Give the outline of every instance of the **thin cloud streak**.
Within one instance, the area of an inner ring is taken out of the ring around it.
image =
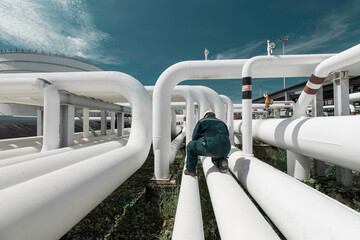
[[[100,49],[102,42],[107,40],[111,37],[106,33],[102,32],[95,27],[92,17],[89,13],[87,4],[85,0],[30,0],[26,1],[20,0],[1,0],[0,5],[0,39],[7,44],[19,48],[43,50],[75,57],[75,56],[100,62],[104,61],[114,63],[115,59],[104,58],[103,54]]]
[[[314,23],[315,27],[315,31],[309,36],[300,36],[292,38],[285,46],[286,54],[292,54],[307,53],[315,51],[315,50],[323,52],[338,52],[350,47],[358,43],[358,36],[360,33],[358,26],[353,26],[359,21],[356,21],[360,8],[358,2],[354,1],[346,9],[346,11],[335,11],[330,13],[318,21]]]
[[[255,50],[259,50],[258,49],[262,44],[265,48],[266,46],[266,41],[258,41],[256,42],[252,42],[244,46],[238,48],[234,48],[221,53],[215,55],[214,59],[218,60],[223,59],[241,59],[251,57]]]

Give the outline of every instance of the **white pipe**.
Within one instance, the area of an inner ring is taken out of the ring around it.
[[[287,239],[352,239],[356,236],[360,236],[360,214],[335,200],[302,183],[282,172],[259,160],[254,157],[245,157],[241,151],[234,151],[229,158],[229,168],[276,226]]]
[[[87,108],[83,108],[83,137],[85,138],[89,137],[89,109]]]
[[[132,108],[132,127],[130,137],[126,146],[45,175],[33,179],[0,191],[0,199],[2,199],[0,207],[0,239],[57,239],[64,235],[69,229],[83,218],[89,212],[128,178],[142,165],[148,154],[151,143],[151,100],[148,93],[138,81],[126,74],[115,72],[76,72],[72,73],[36,73],[36,75],[42,76],[52,82],[56,87],[75,93],[79,91],[91,96],[91,93],[99,94],[100,91],[104,92],[104,99],[110,93],[122,94],[130,101]],[[15,76],[21,74],[11,74]]]
[[[186,134],[187,133],[183,131],[172,141],[171,146],[171,156],[169,160],[169,164],[171,165],[173,163],[176,156],[176,154],[181,146],[184,140]]]
[[[30,154],[22,152],[17,154],[16,153],[16,157],[0,160],[0,167],[2,167],[24,162],[31,160],[61,153],[74,150],[77,149],[94,145],[103,143],[107,141],[116,140],[116,135],[107,135],[105,136],[100,136],[77,140],[75,142],[76,145],[69,147],[61,148],[49,151],[43,152],[38,153],[40,152]]]
[[[153,144],[155,159],[155,177],[158,179],[168,179],[169,177],[168,163],[170,146],[170,117],[169,113],[171,98],[171,93],[175,86],[182,81],[190,79],[201,79],[210,78],[214,79],[229,78],[235,78],[241,75],[241,70],[244,60],[223,60],[219,61],[190,61],[178,63],[170,67],[162,73],[156,83],[153,94],[154,117],[153,126]]]
[[[40,176],[60,169],[80,162],[90,158],[124,146],[128,140],[125,139],[121,139],[100,144],[94,146],[86,147],[80,149],[68,151],[53,155],[35,159],[31,161],[28,161],[7,166],[0,168],[0,190],[4,189]]]
[[[253,108],[261,109],[264,108],[274,109],[275,108],[293,108],[293,105],[289,103],[282,103],[274,104],[267,106],[263,103],[258,104],[254,103],[250,106]],[[236,109],[243,109],[242,104],[233,104],[233,108]]]
[[[360,171],[360,158],[357,152],[358,148],[358,138],[360,135],[360,125],[359,127],[360,116],[338,116],[334,117],[324,117],[291,119],[277,119],[253,120],[253,137],[268,144],[300,154],[337,165],[349,169]],[[242,130],[236,128],[241,126],[241,122],[235,119],[234,128],[235,133]]]
[[[280,66],[285,69],[291,67],[291,66],[300,67],[303,65],[308,65],[320,62],[332,55],[326,54],[328,55],[322,54],[324,55],[300,55],[266,56],[260,56],[254,57],[248,60],[245,64],[242,70],[242,87],[243,97],[242,95],[243,111],[242,116],[244,128],[242,146],[244,154],[251,156],[252,154],[252,129],[251,125],[252,115],[251,109],[252,99],[252,80],[254,73],[259,71],[261,66]],[[290,77],[283,72],[283,77]]]
[[[212,109],[214,112],[217,118],[223,121],[224,122],[226,122],[226,114],[225,107],[224,103],[218,93],[212,89],[204,86],[196,86],[199,88],[202,90],[203,90],[207,97]]]
[[[265,239],[280,239],[271,227],[233,177],[228,173],[220,173],[218,169],[213,164],[210,157],[201,157],[203,165],[203,169],[210,195],[220,235],[222,240],[245,239],[256,239],[260,240]]]
[[[357,102],[355,101],[360,101],[360,92],[356,92],[356,93],[349,94],[349,99],[350,103]]]
[[[226,121],[228,128],[229,132],[229,136],[231,144],[232,145],[234,145],[234,123],[233,119],[234,117],[233,104],[230,98],[224,95],[220,95],[220,96],[225,104],[226,105],[226,109],[227,113]]]
[[[345,70],[344,68],[355,63],[360,62],[360,44],[350,48],[323,61],[318,65],[311,76],[302,92],[296,104],[296,107],[294,113],[294,117],[306,116],[306,109],[313,99],[318,89],[320,89],[326,77],[332,72],[340,69]]]
[[[202,218],[201,206],[199,189],[198,184],[198,178],[183,174],[182,177],[175,219],[172,238],[174,240],[200,240],[204,239],[203,223]]]
[[[41,92],[43,96],[44,102],[44,119],[43,140],[43,144],[42,151],[45,151],[55,149],[59,147],[60,141],[59,131],[60,101],[59,93],[54,86],[45,80],[34,77],[27,77],[24,79],[12,79],[11,81],[2,79],[0,81],[1,88],[0,93],[3,94],[10,94],[15,91],[18,96],[24,94],[26,96],[35,89]]]

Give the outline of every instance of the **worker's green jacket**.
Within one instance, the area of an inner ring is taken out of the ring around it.
[[[231,146],[230,142],[228,129],[225,123],[214,116],[210,114],[209,116],[198,121],[193,131],[192,140],[196,140],[196,148],[202,151],[204,151],[209,154],[206,156],[217,157],[226,157],[230,150]]]

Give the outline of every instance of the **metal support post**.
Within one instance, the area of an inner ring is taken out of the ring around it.
[[[37,136],[42,136],[43,134],[43,125],[44,113],[42,108],[40,107],[38,107],[37,112]]]
[[[89,136],[89,109],[87,108],[83,108],[83,136],[84,138],[88,138]]]
[[[314,99],[312,103],[312,117],[322,117],[323,115],[323,87],[321,87],[317,92]],[[326,167],[325,162],[318,160],[314,159],[314,174],[321,177],[325,177],[326,175]]]
[[[75,113],[75,107],[72,105],[63,105],[62,104],[60,112],[61,110],[60,136],[60,146],[63,147],[72,146],[74,143],[74,139],[75,119],[74,121]]]
[[[101,110],[101,135],[106,135],[107,125],[107,112],[103,110]]]
[[[334,88],[334,114],[335,116],[350,115],[349,104],[349,78],[348,71],[341,71],[334,74],[333,84]],[[338,166],[336,166],[336,173],[337,181],[341,182],[345,186],[352,186],[352,171]]]
[[[110,115],[111,113],[111,132],[114,133],[115,133],[115,112],[111,112]]]
[[[124,132],[124,112],[119,112],[117,115],[117,126],[118,136],[123,136]]]
[[[309,158],[300,154],[290,151],[287,150],[287,173],[291,176],[297,179],[303,180],[311,178],[310,177],[310,162]]]

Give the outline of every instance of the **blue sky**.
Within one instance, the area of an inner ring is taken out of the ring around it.
[[[266,54],[266,39],[278,44],[273,54],[282,54],[282,46],[276,40],[285,34],[289,35],[290,39],[285,47],[286,54],[333,53],[342,51],[359,43],[360,35],[360,0],[354,0],[261,0],[100,0],[0,0],[0,48],[19,48],[43,50],[84,59],[100,66],[106,70],[120,71],[132,75],[145,85],[154,85],[158,77],[166,68],[180,61],[204,59],[204,47],[210,50],[209,59],[226,59],[247,58]],[[219,93],[227,95],[235,102],[241,102],[241,80],[213,80],[209,81],[186,81],[181,84],[201,84],[211,87]],[[259,97],[258,85],[262,84],[262,92],[267,91],[271,92],[279,90],[283,87],[282,79],[271,80],[265,79],[253,79],[253,98]],[[293,85],[306,79],[287,79],[287,86]]]

